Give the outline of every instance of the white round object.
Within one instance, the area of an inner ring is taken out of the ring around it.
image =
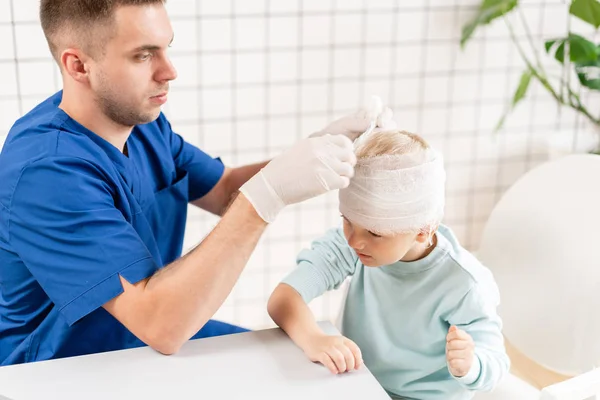
[[[493,272],[501,293],[500,314],[504,322],[504,334],[511,343],[527,356],[538,363],[565,375],[574,375],[587,371],[600,364],[600,247],[600,156],[586,154],[569,156],[542,165],[530,171],[509,189],[493,210],[484,230],[478,257]]]
[[[475,400],[505,400],[509,399],[528,400],[540,400],[540,391],[531,385],[516,376],[509,373],[500,381],[495,389],[491,392],[477,392],[474,397]]]

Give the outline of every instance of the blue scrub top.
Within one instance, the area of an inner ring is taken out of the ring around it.
[[[127,141],[128,156],[72,119],[58,107],[63,95],[59,92],[42,103],[14,124],[0,154],[0,364],[5,365],[137,347],[145,345],[101,306],[123,292],[118,275],[135,284],[181,256],[188,201],[200,198],[211,190],[223,175],[224,165],[185,141],[174,132],[163,113],[155,122],[135,127]],[[212,320],[195,337],[243,331],[235,327],[229,327]]]

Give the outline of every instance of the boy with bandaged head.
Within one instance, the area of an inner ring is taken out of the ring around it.
[[[502,323],[496,311],[499,301],[499,293],[491,273],[460,245],[450,228],[441,224],[444,208],[445,172],[441,155],[417,135],[397,130],[365,134],[354,143],[358,161],[349,187],[338,192],[344,228],[331,230],[298,255],[296,268],[276,288],[269,301],[268,310],[273,319],[305,353],[311,361],[322,363],[335,374],[357,369],[364,363],[393,398],[408,399],[470,399],[475,391],[492,390],[509,368],[501,331]],[[348,276],[352,276],[344,307],[342,329],[343,336],[328,336],[318,327],[307,303],[329,290],[337,288]]]

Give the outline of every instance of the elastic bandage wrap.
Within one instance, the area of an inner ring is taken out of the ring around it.
[[[399,155],[383,155],[359,159],[355,168],[355,174],[348,187],[339,191],[340,211],[351,222],[380,235],[391,235],[400,233],[417,232],[437,224],[441,221],[444,212],[446,175],[441,154],[430,147],[417,152]],[[355,148],[363,138],[359,138],[355,144]]]

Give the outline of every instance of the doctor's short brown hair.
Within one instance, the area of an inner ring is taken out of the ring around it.
[[[119,6],[142,6],[158,4],[165,4],[167,0],[41,0],[39,14],[42,28],[54,59],[59,62],[61,47],[74,45],[73,40],[78,40],[77,44],[90,53],[97,49],[98,45],[107,40],[105,35],[109,34],[115,11]],[[102,31],[103,35],[97,32],[97,27],[109,28]]]

